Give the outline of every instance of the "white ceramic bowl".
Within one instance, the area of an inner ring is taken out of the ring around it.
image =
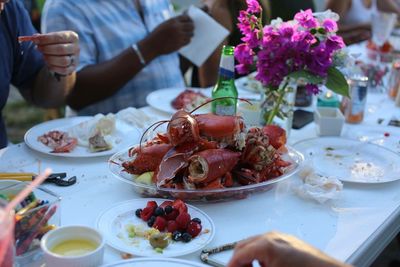
[[[103,261],[104,250],[105,244],[105,240],[101,234],[95,229],[85,226],[64,226],[49,232],[41,239],[41,247],[44,253],[44,258],[46,266],[53,267],[92,267],[100,266]],[[73,239],[85,239],[99,244],[95,250],[86,254],[79,256],[64,256],[51,252],[50,249],[61,242]]]

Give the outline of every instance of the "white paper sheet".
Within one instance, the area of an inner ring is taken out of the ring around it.
[[[230,32],[211,17],[203,11],[195,6],[191,6],[188,11],[188,15],[193,19],[195,28],[194,35],[190,43],[186,46],[180,49],[179,53],[185,57],[197,66],[201,66],[205,61],[212,53],[221,43],[226,37]]]

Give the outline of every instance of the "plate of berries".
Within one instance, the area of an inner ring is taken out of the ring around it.
[[[104,235],[107,243],[112,247],[122,252],[132,254],[136,256],[157,257],[176,257],[192,253],[201,249],[212,241],[215,233],[215,228],[214,224],[209,216],[199,209],[185,203],[181,200],[149,199],[144,198],[130,200],[118,203],[105,210],[97,219],[97,227]]]

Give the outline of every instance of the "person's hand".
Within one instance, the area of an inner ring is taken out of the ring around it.
[[[239,243],[235,248],[234,254],[227,267],[233,267],[252,266],[252,262],[255,260],[259,262],[261,266],[276,267],[292,267],[296,266],[311,267],[317,266],[322,267],[332,267],[347,266],[328,256],[317,249],[292,236],[275,232],[272,232],[250,238]]]
[[[78,36],[75,32],[69,31],[63,31],[61,32],[54,32],[46,34],[39,34],[31,36],[25,36],[19,37],[19,41],[31,41],[37,45],[37,49],[43,54],[45,62],[47,63],[49,70],[62,75],[68,75],[74,72],[79,62],[79,40]]]
[[[188,44],[193,36],[194,32],[194,24],[192,20],[188,15],[184,14],[170,19],[162,23],[150,33],[149,38],[153,40],[156,45],[155,49],[157,49],[159,55],[168,54],[174,52],[178,50],[182,47]]]

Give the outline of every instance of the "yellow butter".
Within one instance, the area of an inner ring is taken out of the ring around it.
[[[84,239],[73,239],[69,240],[66,240],[59,243],[50,249],[50,251],[56,254],[58,254],[62,256],[81,256],[89,253],[95,250],[98,246],[96,242]]]

